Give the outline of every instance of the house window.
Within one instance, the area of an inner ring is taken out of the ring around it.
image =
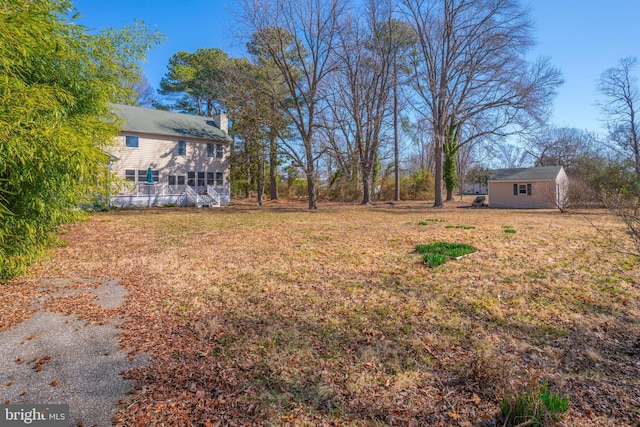
[[[207,172],[207,185],[216,186],[222,186],[223,184],[223,176],[224,176],[222,172]]]
[[[223,158],[224,150],[223,145],[221,144],[215,144],[215,157],[220,159]]]
[[[197,175],[197,182],[199,187],[201,187],[205,186],[205,173],[203,172],[198,172]]]
[[[188,172],[187,175],[187,185],[193,187],[195,186],[195,172]]]
[[[517,196],[531,196],[532,194],[532,186],[531,182],[526,184],[513,184],[513,189],[514,193],[513,194]]]
[[[168,183],[170,186],[181,185],[185,185],[185,176],[183,175],[169,175],[168,178]]]
[[[127,181],[131,181],[135,182],[136,174],[136,170],[125,170],[125,180]]]
[[[209,157],[214,157],[215,154],[214,149],[214,144],[212,143],[207,143],[206,148],[206,156]]]
[[[125,136],[125,146],[131,148],[138,148],[139,146],[139,138],[136,136],[127,136],[129,135]]]
[[[180,156],[185,156],[186,154],[186,141],[179,140],[177,143],[177,154]]]

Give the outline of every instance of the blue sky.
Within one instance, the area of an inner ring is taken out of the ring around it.
[[[640,0],[530,0],[531,15],[535,25],[534,33],[537,40],[532,56],[549,56],[553,64],[562,71],[565,82],[561,88],[555,101],[552,121],[554,125],[574,127],[602,133],[602,125],[597,105],[597,79],[603,71],[616,65],[621,58],[628,56],[640,57],[640,25],[637,21],[640,11]],[[175,52],[182,50],[192,52],[201,47],[215,47],[223,49],[232,56],[243,56],[243,42],[233,35],[235,18],[232,11],[238,7],[235,0],[102,0],[76,0],[75,4],[82,17],[78,22],[90,28],[119,27],[132,23],[136,19],[143,20],[148,26],[166,35],[168,41],[149,52],[148,61],[144,66],[146,76],[153,87],[157,88],[160,80],[166,72],[168,60]]]

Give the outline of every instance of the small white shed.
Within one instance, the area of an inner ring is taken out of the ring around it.
[[[545,167],[521,168],[500,169],[494,170],[488,182],[489,206],[495,208],[520,208],[525,209],[548,208],[565,208],[567,203],[568,178],[562,166],[549,166]]]

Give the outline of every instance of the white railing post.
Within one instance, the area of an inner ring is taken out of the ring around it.
[[[218,192],[212,186],[208,185],[207,186],[207,194],[215,201],[215,205],[218,206],[220,206],[221,202],[220,201],[220,196]]]

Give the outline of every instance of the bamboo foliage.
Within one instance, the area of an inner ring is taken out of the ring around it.
[[[43,0],[36,2],[4,1],[0,13],[0,202],[0,280],[22,273],[28,264],[44,251],[52,240],[50,233],[60,224],[78,219],[77,207],[102,188],[108,175],[107,166],[109,159],[104,150],[118,132],[118,126],[111,110],[111,102],[127,102],[133,96],[130,80],[139,74],[138,61],[150,45],[160,40],[160,34],[151,34],[140,24],[119,31],[109,30],[96,35],[87,34],[84,28],[74,23],[68,11],[73,10],[70,1]]]

